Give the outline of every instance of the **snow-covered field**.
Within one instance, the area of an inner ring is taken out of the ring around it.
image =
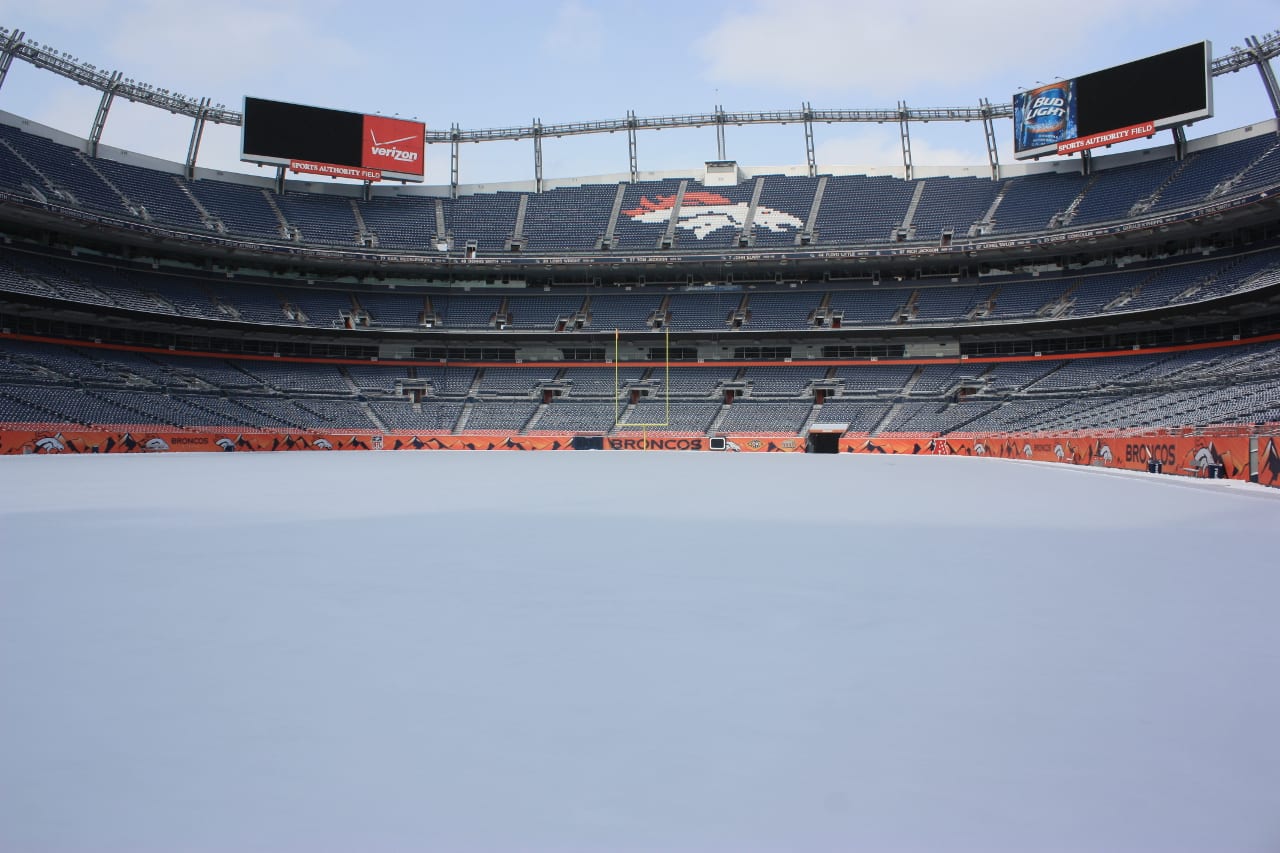
[[[34,457],[0,459],[0,851],[154,851],[1257,850],[1280,850],[1280,492],[1242,485],[973,458],[743,454],[433,452]]]

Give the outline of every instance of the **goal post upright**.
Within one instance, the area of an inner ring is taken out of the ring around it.
[[[620,423],[621,415],[620,395],[622,390],[620,376],[620,330],[615,328],[614,364],[615,368],[615,418],[614,429],[621,429],[639,428],[645,431],[645,439],[647,443],[647,428],[666,428],[670,426],[670,395],[671,391],[670,380],[670,329],[664,327],[664,421],[660,423],[634,423],[624,424]]]

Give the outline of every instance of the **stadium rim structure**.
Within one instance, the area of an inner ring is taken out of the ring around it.
[[[981,98],[977,107],[914,109],[901,100],[894,109],[846,109],[816,110],[806,101],[800,110],[728,112],[718,104],[711,113],[642,117],[629,110],[626,118],[544,125],[536,118],[531,125],[463,131],[456,123],[447,131],[427,131],[423,143],[450,145],[450,192],[456,198],[460,182],[460,147],[463,142],[532,140],[533,144],[535,190],[543,190],[542,142],[545,138],[623,132],[628,135],[630,181],[638,180],[637,131],[715,126],[718,160],[726,160],[725,126],[802,124],[809,177],[818,175],[813,128],[815,123],[899,123],[905,179],[914,178],[909,127],[912,122],[978,122],[982,124],[993,180],[1001,177],[993,120],[1013,120],[1012,104]],[[0,87],[15,58],[103,93],[89,133],[87,153],[95,157],[112,103],[116,97],[194,119],[185,165],[188,178],[194,175],[205,123],[241,126],[244,115],[208,97],[196,98],[128,78],[118,70],[108,72],[51,46],[39,44],[20,30],[0,27]],[[1245,47],[1233,47],[1229,53],[1212,59],[1211,74],[1217,76],[1256,66],[1276,118],[1280,118],[1280,85],[1268,61],[1280,54],[1280,28],[1261,37],[1246,36]],[[1181,127],[1173,129],[1175,144],[1182,145]],[[277,181],[283,184],[285,167],[277,168]],[[1088,169],[1088,156],[1081,156],[1082,167]]]

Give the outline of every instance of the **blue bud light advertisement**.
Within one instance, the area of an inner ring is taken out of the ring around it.
[[[1014,100],[1015,153],[1054,146],[1077,137],[1077,117],[1074,79],[1050,84],[1016,94]]]

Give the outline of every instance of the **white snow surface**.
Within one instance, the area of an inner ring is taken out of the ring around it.
[[[773,454],[424,452],[21,457],[0,459],[0,851],[167,851],[1274,851],[1280,848],[1280,493],[1256,487],[991,459]]]

